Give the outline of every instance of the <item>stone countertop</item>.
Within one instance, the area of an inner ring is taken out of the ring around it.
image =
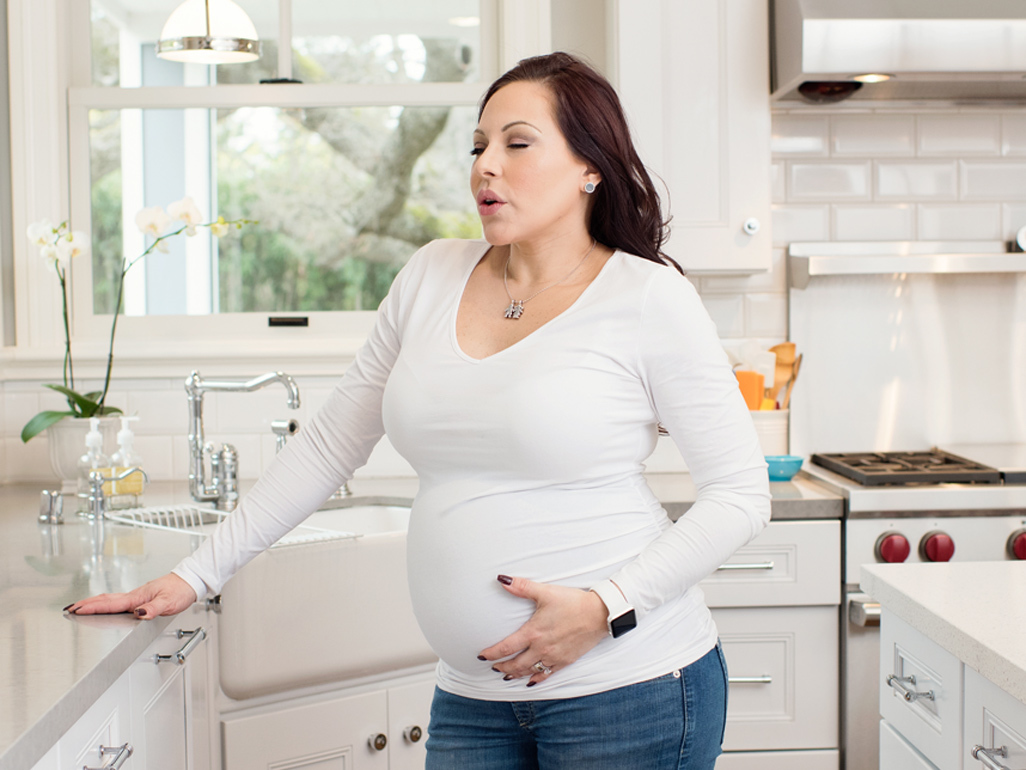
[[[863,565],[860,586],[886,609],[915,628],[956,657],[1020,701],[1026,703],[1026,598],[1026,562],[956,562],[929,564],[893,564]]]
[[[103,523],[102,528],[67,511],[64,525],[47,526],[37,523],[40,485],[23,484],[0,487],[0,648],[6,652],[0,667],[0,770],[24,770],[33,766],[91,705],[171,623],[171,617],[141,622],[130,615],[77,617],[63,615],[62,608],[76,600],[95,594],[126,591],[168,572],[198,544],[197,537]],[[839,518],[843,510],[843,498],[812,481],[798,478],[791,482],[772,483],[774,519]],[[688,474],[651,474],[648,481],[674,520],[684,513],[695,500],[695,488]],[[351,485],[355,496],[413,498],[418,484],[415,479],[355,480]],[[147,487],[146,505],[190,504],[186,483],[157,483]]]

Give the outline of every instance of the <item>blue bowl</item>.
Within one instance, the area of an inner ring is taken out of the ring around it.
[[[803,457],[794,455],[773,455],[765,457],[768,467],[769,477],[770,481],[789,481],[800,469],[803,463]]]

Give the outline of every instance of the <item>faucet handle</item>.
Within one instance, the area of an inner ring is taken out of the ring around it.
[[[106,476],[99,470],[91,470],[88,475],[90,490],[88,497],[88,513],[90,517],[101,517],[105,515],[107,508],[106,496],[103,488],[106,483],[120,481],[135,473],[141,473],[147,484],[150,478],[142,468],[135,466],[124,470],[120,473]]]
[[[285,446],[287,438],[296,434],[299,429],[299,422],[295,419],[288,419],[286,420],[273,420],[271,423],[271,429],[276,437],[276,453],[281,451]]]
[[[41,492],[39,518],[40,524],[62,524],[63,520],[62,516],[63,510],[63,496],[59,490],[53,491],[45,490]]]

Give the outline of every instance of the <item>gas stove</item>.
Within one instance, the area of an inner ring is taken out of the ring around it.
[[[927,451],[815,454],[811,458],[812,462],[849,478],[865,486],[930,484],[947,483],[1002,484],[1002,473],[996,469],[935,448]]]

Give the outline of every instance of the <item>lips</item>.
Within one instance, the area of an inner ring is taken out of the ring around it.
[[[488,216],[496,213],[506,202],[492,191],[487,189],[482,189],[478,194],[476,199],[479,213],[482,216]]]

